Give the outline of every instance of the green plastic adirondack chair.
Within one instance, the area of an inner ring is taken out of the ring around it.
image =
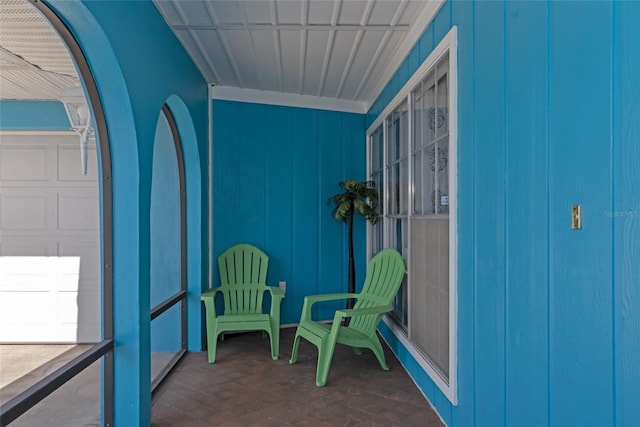
[[[295,335],[290,364],[296,363],[300,338],[304,338],[313,344],[318,348],[318,356],[316,378],[316,385],[321,388],[326,382],[336,343],[352,347],[359,356],[362,348],[368,348],[372,350],[383,370],[389,369],[385,359],[383,349],[376,333],[377,325],[384,314],[392,310],[392,301],[399,289],[405,273],[405,264],[400,254],[393,247],[383,250],[373,257],[369,263],[363,288],[361,293],[347,293],[310,296],[305,297],[300,322]],[[311,319],[312,306],[317,302],[344,299],[357,298],[354,308],[336,311],[332,324],[319,323]],[[344,318],[351,318],[348,326],[341,325]]]
[[[238,244],[224,251],[218,258],[221,286],[204,291],[200,297],[205,306],[208,353],[208,363],[215,363],[218,335],[228,331],[243,331],[262,330],[269,334],[271,346],[272,359],[277,360],[279,353],[280,314],[280,305],[285,293],[280,288],[265,285],[269,258],[263,251],[256,247],[248,244]],[[271,293],[271,308],[269,314],[263,313],[263,299],[265,291]],[[221,294],[224,302],[224,314],[216,313],[215,302],[216,294]]]

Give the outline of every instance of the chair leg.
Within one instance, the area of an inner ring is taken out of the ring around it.
[[[379,340],[375,335],[370,342],[371,344],[371,349],[376,357],[380,365],[383,370],[388,371],[389,369],[385,358],[383,349]]]
[[[279,356],[279,327],[278,329],[270,331],[269,333],[271,348],[272,358],[273,360],[277,360]]]
[[[318,348],[318,357],[316,377],[316,387],[323,387],[326,383],[332,359],[335,347],[335,340],[330,339],[330,336],[325,337]]]
[[[300,342],[300,335],[296,332],[293,345],[291,356],[289,363],[291,364],[295,364],[297,360],[299,344]]]
[[[207,328],[207,341],[208,359],[208,363],[212,364],[215,363],[217,344],[217,334],[213,327],[212,329]]]

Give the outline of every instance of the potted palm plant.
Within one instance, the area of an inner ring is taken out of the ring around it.
[[[330,197],[327,202],[328,205],[335,204],[332,214],[337,221],[346,222],[348,226],[348,249],[349,253],[348,274],[348,293],[355,293],[355,273],[353,239],[353,222],[354,214],[356,213],[366,218],[370,223],[375,224],[378,222],[378,214],[375,212],[378,204],[378,193],[375,188],[375,181],[367,181],[347,180],[339,182],[339,186],[343,191]],[[354,303],[353,299],[348,300],[347,308],[352,308]]]

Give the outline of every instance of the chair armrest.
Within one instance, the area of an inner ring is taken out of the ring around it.
[[[285,294],[285,293],[283,290],[278,287],[274,286],[267,286],[267,289],[270,293],[272,297],[280,298],[284,298]]]
[[[216,287],[214,288],[209,288],[201,292],[201,301],[203,301],[206,299],[210,298],[214,298],[217,293],[222,291],[220,287]]]
[[[201,300],[205,306],[205,311],[206,315],[214,318],[216,317],[215,302],[215,297],[217,293],[222,291],[220,287],[213,288],[207,289],[201,293]]]
[[[344,318],[362,315],[383,314],[392,310],[393,309],[393,305],[386,305],[384,306],[371,307],[365,308],[361,308],[347,309],[337,310],[335,314],[334,321],[339,321]]]
[[[355,298],[359,297],[359,294],[353,293],[335,293],[333,294],[326,294],[306,296],[304,299],[304,302],[300,322],[307,320],[311,320],[311,310],[314,303],[327,301],[342,300],[351,298]]]
[[[280,307],[282,300],[285,296],[284,291],[278,287],[272,286],[266,286],[266,288],[270,293],[271,297],[271,301],[270,316],[274,323],[274,327],[279,327],[280,311]]]

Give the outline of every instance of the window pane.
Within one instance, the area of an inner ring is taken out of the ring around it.
[[[397,215],[400,211],[399,207],[400,201],[400,165],[396,163],[397,164],[392,165],[390,169],[389,207],[388,212],[392,215]]]
[[[425,143],[431,143],[435,141],[435,130],[436,126],[435,113],[435,86],[431,85],[426,89],[425,106],[425,120],[424,124],[425,134]]]
[[[424,176],[424,185],[426,202],[427,208],[425,214],[432,214],[436,212],[435,208],[436,204],[435,172],[436,154],[435,143],[423,150],[426,169]]]
[[[414,151],[418,149],[423,145],[425,136],[423,132],[424,114],[422,87],[422,84],[413,94],[413,133],[412,150]]]
[[[413,213],[422,214],[424,209],[423,204],[423,176],[422,178],[423,170],[423,166],[422,155],[423,151],[418,151],[420,152],[415,153],[413,157]]]
[[[408,118],[407,103],[408,102],[404,101],[399,108],[398,133],[399,148],[398,146],[399,159],[405,158],[407,157],[408,143]]]
[[[388,246],[396,249],[402,254],[404,259],[407,252],[407,239],[408,223],[406,219],[401,219],[393,218],[388,220],[390,225],[389,229]],[[394,314],[401,323],[406,326],[408,319],[407,285],[406,276],[394,301]]]
[[[439,142],[437,151],[438,155],[438,162],[437,160],[438,168],[438,198],[437,200],[439,213],[449,213],[449,178],[448,174],[449,170],[448,162],[449,148],[448,139],[445,138],[443,141]]]
[[[440,137],[448,133],[448,72],[447,74],[448,66],[448,59],[446,59],[438,65],[436,73],[438,78],[437,89],[437,132],[436,137]]]
[[[399,197],[399,213],[407,215],[408,211],[409,204],[408,195],[408,160],[409,159],[405,158],[400,162],[399,169],[400,194]]]
[[[448,362],[449,312],[449,282],[448,265],[449,253],[448,234],[449,220],[436,218],[412,219],[412,230],[409,266],[409,271],[411,291],[410,309],[411,313],[411,322],[409,326],[410,338],[420,349],[438,368],[447,378],[449,370]]]

